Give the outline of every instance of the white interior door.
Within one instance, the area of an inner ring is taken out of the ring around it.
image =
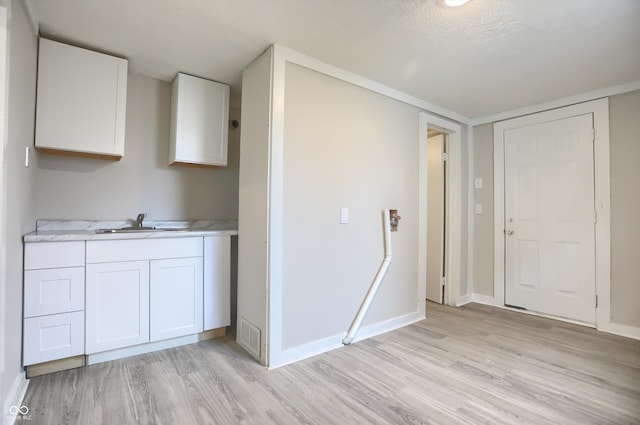
[[[427,300],[442,304],[444,300],[444,289],[442,284],[444,251],[444,220],[445,214],[444,207],[445,203],[444,192],[444,163],[442,159],[445,143],[445,135],[439,134],[428,138],[427,147],[427,264],[427,285],[426,296]]]
[[[592,113],[577,116],[509,130],[504,132],[505,179],[505,304],[552,315],[595,324],[595,243],[593,121]]]

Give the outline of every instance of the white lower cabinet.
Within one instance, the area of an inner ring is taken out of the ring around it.
[[[155,341],[198,333],[203,331],[203,280],[202,257],[173,259],[151,260],[150,266],[150,340]]]
[[[149,341],[149,261],[131,261],[126,262],[87,264],[86,269],[86,353],[90,354],[144,343]]]
[[[44,242],[25,244],[24,261],[23,362],[25,366],[76,356],[84,353],[85,267],[84,242]]]
[[[105,241],[87,241],[86,290],[86,353],[91,354],[198,333],[203,330],[203,265],[202,261],[203,241],[201,237],[172,239]]]
[[[144,352],[144,344],[155,346],[170,346],[173,341],[159,342],[197,334],[206,330],[228,326],[230,322],[230,236],[112,240],[77,242],[26,243],[25,248],[24,300],[24,366],[85,354],[100,358]]]
[[[24,321],[24,339],[23,344],[24,348],[23,361],[25,366],[80,355],[84,353],[84,311],[65,313],[27,318]]]

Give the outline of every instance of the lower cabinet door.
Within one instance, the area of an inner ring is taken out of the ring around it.
[[[149,261],[144,261],[91,264],[87,264],[86,269],[86,353],[90,354],[149,342]]]
[[[203,280],[202,257],[196,258],[189,258],[154,260],[150,261],[150,279],[151,283],[150,292],[150,341],[155,341],[203,332]]]
[[[65,313],[28,318],[24,320],[23,362],[25,366],[84,354],[84,311],[77,312]]]
[[[229,326],[230,322],[231,293],[230,289],[231,285],[231,236],[213,236],[204,238],[204,287],[203,291],[204,297],[204,331]]]

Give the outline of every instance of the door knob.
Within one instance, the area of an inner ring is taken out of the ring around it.
[[[507,233],[507,235],[512,235],[514,234],[514,230],[509,230],[505,233]]]

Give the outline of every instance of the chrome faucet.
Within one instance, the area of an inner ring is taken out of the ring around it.
[[[136,227],[138,228],[142,228],[143,226],[143,222],[147,215],[146,213],[139,213],[136,219]]]

